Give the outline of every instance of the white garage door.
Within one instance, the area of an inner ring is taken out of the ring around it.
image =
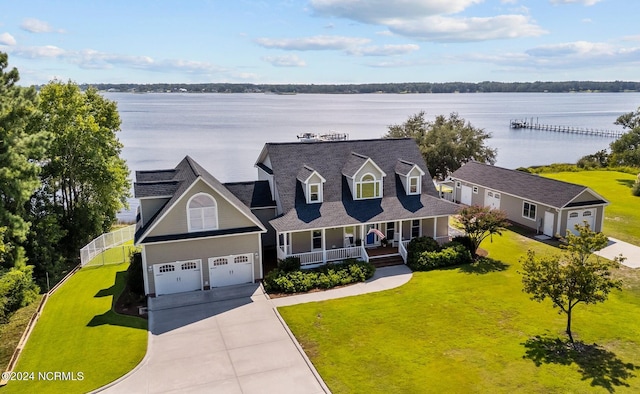
[[[180,261],[172,263],[158,264],[153,266],[154,273],[155,291],[156,295],[172,294],[197,290],[202,290],[202,283],[201,260],[191,260],[189,261]]]
[[[253,253],[248,254],[214,257],[208,259],[211,287],[219,287],[228,286],[253,282]]]
[[[489,207],[492,209],[499,209],[500,207],[500,193],[493,191],[487,190],[485,193],[485,207]]]
[[[585,221],[588,223],[592,230],[593,230],[595,222],[594,218],[595,216],[595,210],[591,209],[587,209],[583,210],[569,211],[568,216],[567,225],[567,229],[576,235],[579,235],[575,229],[575,225],[578,224],[583,225]]]

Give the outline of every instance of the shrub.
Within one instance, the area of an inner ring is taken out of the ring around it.
[[[19,268],[12,268],[0,277],[0,322],[5,322],[12,313],[21,308],[28,305],[35,300],[39,292],[39,287],[33,282],[33,266],[23,266]]]
[[[371,264],[366,262],[351,259],[341,263],[328,264],[315,269],[305,270],[286,271],[280,268],[277,268],[268,273],[263,280],[264,285],[267,292],[275,292],[288,293],[305,292],[316,288],[327,289],[356,282],[364,281],[372,277],[375,271],[375,267]]]
[[[424,237],[417,237],[412,239],[407,246],[407,263],[410,267],[417,263],[421,253],[425,252],[440,251],[440,246],[436,240],[430,237],[422,236]]]
[[[465,246],[470,253],[475,253],[473,242],[469,236],[464,235],[462,236],[456,236],[452,238],[452,241],[444,246],[443,247],[452,243],[457,243],[462,245]]]
[[[640,196],[640,174],[638,174],[638,176],[632,188],[632,194],[635,196]]]
[[[457,243],[453,243],[439,251],[429,251],[421,253],[419,258],[415,265],[411,267],[413,270],[422,271],[445,267],[458,265],[467,264],[472,262],[472,257],[470,252],[464,245]]]
[[[278,260],[278,262],[277,267],[283,271],[286,272],[290,272],[295,271],[300,269],[301,265],[300,259],[298,257],[294,257],[290,256],[283,260]]]
[[[140,296],[144,296],[144,283],[142,261],[142,255],[140,251],[133,251],[130,255],[129,262],[130,260],[130,264],[127,271],[127,283],[130,291],[135,294]]]

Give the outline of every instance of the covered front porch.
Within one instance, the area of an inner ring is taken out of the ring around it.
[[[351,258],[369,261],[376,258],[394,255],[399,255],[406,264],[407,257],[407,245],[412,238],[423,236],[429,236],[442,243],[449,241],[449,217],[445,216],[435,217],[410,219],[385,222],[376,222],[297,231],[279,231],[277,235],[277,259],[284,259],[288,257],[299,257],[302,267],[310,268],[335,261],[339,261]]]

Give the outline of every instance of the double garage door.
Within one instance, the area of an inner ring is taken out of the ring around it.
[[[586,220],[592,230],[594,230],[595,220],[595,209],[586,209],[582,210],[568,211],[567,229],[578,236],[577,232],[575,229],[575,224],[583,225]]]
[[[193,291],[203,289],[202,261],[198,260],[181,261],[170,263],[153,265],[155,288],[156,295],[162,295]],[[220,287],[253,282],[253,253],[248,254],[236,255],[218,257],[208,258],[209,272],[211,287]]]

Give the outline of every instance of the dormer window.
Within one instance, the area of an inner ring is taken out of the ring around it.
[[[312,168],[306,165],[304,165],[300,170],[298,174],[297,179],[301,182],[306,201],[307,204],[318,203],[323,203],[323,184],[327,181],[319,173]]]
[[[203,193],[199,193],[190,198],[187,204],[188,218],[188,231],[191,232],[214,230],[218,229],[217,206],[215,199],[210,195]]]
[[[308,196],[308,203],[318,203],[322,202],[322,184],[320,183],[316,183],[312,184],[309,184],[309,189],[307,194]]]
[[[407,195],[417,195],[421,194],[421,189],[422,177],[426,174],[419,166],[414,163],[404,160],[399,159],[396,164],[395,171],[397,175],[398,175]]]
[[[420,178],[419,176],[415,176],[413,177],[409,177],[409,183],[408,194],[412,195],[416,194],[420,194]]]
[[[370,173],[365,173],[356,184],[356,199],[363,199],[378,198],[382,197],[382,179],[376,179],[374,175]]]

